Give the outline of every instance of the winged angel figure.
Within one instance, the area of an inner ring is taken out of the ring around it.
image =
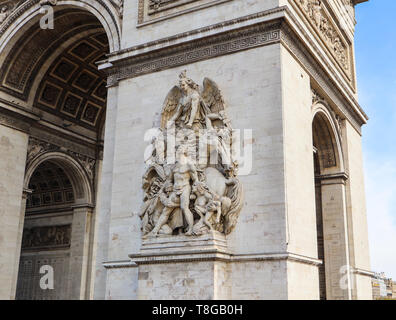
[[[144,237],[156,237],[160,235],[171,235],[184,234],[188,236],[196,236],[211,232],[217,232],[228,234],[234,230],[239,215],[243,205],[243,188],[237,176],[237,162],[233,161],[230,150],[232,139],[232,130],[230,122],[226,114],[226,107],[222,94],[215,82],[207,78],[204,79],[202,88],[189,78],[184,70],[179,77],[179,85],[172,88],[165,100],[161,116],[161,132],[163,137],[172,133],[176,135],[176,161],[159,161],[158,153],[169,154],[169,145],[163,141],[161,148],[153,148],[153,157],[143,177],[144,202],[140,214],[142,221],[142,229]],[[202,145],[209,151],[205,156],[198,161],[196,155]],[[187,132],[188,139],[180,139],[179,136],[185,137]],[[200,140],[205,136],[204,143]],[[215,161],[211,161],[214,155]]]

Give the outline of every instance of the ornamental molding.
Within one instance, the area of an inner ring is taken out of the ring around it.
[[[340,111],[349,121],[356,130],[361,134],[361,126],[366,123],[367,117],[363,110],[360,108],[358,103],[354,97],[349,94],[348,97],[354,104],[353,106],[341,91],[337,89],[337,85],[341,85],[343,89],[348,90],[343,85],[340,78],[334,75],[337,81],[337,84],[330,78],[324,70],[301,42],[292,29],[288,25],[283,25],[281,36],[282,36],[281,42],[306,68],[316,86],[319,87]],[[358,107],[356,111],[354,105]]]
[[[25,133],[29,133],[32,124],[31,123],[31,119],[29,119],[19,115],[19,114],[7,111],[8,110],[1,107],[0,108],[0,125],[3,125],[7,127],[21,131]]]
[[[14,129],[16,129],[24,132],[27,133],[29,132],[30,126],[29,124],[25,122],[7,115],[1,114],[0,117],[0,124],[11,128]]]
[[[123,16],[124,6],[124,0],[110,0],[110,1],[112,4],[116,9],[120,18],[124,17]]]
[[[305,19],[310,27],[313,29],[324,46],[328,50],[338,66],[346,76],[351,85],[354,86],[354,81],[353,76],[354,72],[353,67],[353,54],[352,49],[349,43],[341,34],[323,0],[289,0],[289,1]]]
[[[107,85],[113,85],[113,82],[139,76],[145,74],[183,65],[216,57],[231,53],[280,42],[280,28],[281,22],[260,24],[244,29],[239,29],[216,35],[199,39],[170,48],[165,48],[160,51],[152,52],[135,56],[122,61],[112,61],[113,67],[107,70],[108,75],[110,80]]]
[[[66,149],[86,156],[93,159],[98,158],[98,153],[100,154],[100,150],[98,152],[95,145],[91,145],[80,143],[73,141],[71,137],[67,135],[63,135],[58,132],[51,133],[46,131],[44,128],[40,128],[32,127],[30,133],[31,138],[35,138],[42,141],[49,143],[56,146],[60,148],[62,147]]]
[[[7,6],[4,13],[3,11],[3,16],[0,15],[0,38],[12,24],[28,10],[36,5],[49,5],[56,6],[59,0],[10,0],[0,4],[0,8],[3,6]],[[99,3],[110,16],[113,23],[116,29],[117,33],[118,43],[121,43],[120,18],[123,14],[123,0],[94,0]],[[118,13],[118,17],[114,16],[112,9],[108,6],[108,1],[111,1],[111,6],[115,8]]]
[[[75,151],[67,149],[64,145],[58,146],[47,141],[36,138],[31,136],[29,139],[27,154],[26,168],[29,168],[30,164],[36,159],[46,153],[53,152],[62,152],[70,156],[80,164],[80,165],[85,171],[92,183],[95,177],[95,173],[96,159],[85,155]]]
[[[183,262],[216,261],[236,263],[241,262],[251,262],[274,261],[289,261],[306,265],[319,266],[323,264],[322,260],[316,258],[303,256],[298,254],[288,252],[270,253],[235,254],[214,249],[210,250],[197,250],[189,252],[179,248],[179,252],[175,251],[163,251],[159,253],[144,253],[130,254],[129,256],[135,265],[161,264],[168,263]]]
[[[331,75],[334,79],[333,81],[324,68],[317,60],[307,46],[290,26],[285,18],[279,18],[271,21],[257,23],[243,28],[235,29],[229,31],[179,44],[126,57],[121,60],[117,56],[131,53],[141,50],[140,46],[133,47],[110,55],[112,67],[105,69],[108,75],[108,86],[115,86],[121,80],[140,76],[146,74],[184,65],[248,49],[279,43],[286,47],[308,70],[312,79],[326,94],[351,123],[357,131],[361,133],[361,127],[368,118],[351,92],[351,88],[346,85],[342,78],[335,73]],[[190,35],[198,34],[227,25],[231,25],[265,16],[274,13],[278,14],[284,11],[306,38],[310,47],[329,71],[334,68],[309,37],[287,7],[283,7],[272,11],[264,12],[234,20],[189,32]],[[183,34],[172,37],[166,38],[144,45],[148,48],[174,41],[174,37],[183,38]]]

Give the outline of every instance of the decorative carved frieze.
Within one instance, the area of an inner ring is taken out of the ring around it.
[[[0,36],[20,17],[26,12],[33,7],[38,4],[42,1],[53,2],[56,6],[57,0],[11,0],[3,2],[15,3],[15,6],[10,10],[9,10],[6,18],[9,16],[9,19],[4,19],[4,23],[0,23]],[[116,27],[117,37],[118,42],[122,41],[121,40],[120,20],[119,17],[115,16],[112,11],[109,7],[107,1],[101,0],[93,0],[99,3],[103,8],[110,16],[112,21]],[[118,11],[123,10],[123,0],[114,0],[114,1],[119,9]],[[0,3],[0,9],[2,4]]]
[[[234,31],[224,34],[220,34],[209,38],[201,39],[170,49],[164,50],[156,54],[137,56],[119,64],[115,63],[116,67],[109,71],[108,86],[113,85],[115,81],[138,76],[148,73],[212,58],[230,53],[276,43],[280,41],[280,23],[257,25],[248,29]]]
[[[69,247],[71,242],[71,225],[63,225],[61,226],[55,226],[35,227],[28,229],[29,228],[24,229],[23,233],[22,246],[22,250],[47,249],[53,249],[60,248]]]
[[[288,48],[307,69],[312,78],[320,87],[349,121],[358,132],[361,132],[361,127],[368,118],[364,112],[359,106],[357,102],[355,103],[358,107],[358,112],[362,114],[364,118],[362,118],[350,104],[342,93],[336,89],[334,82],[330,79],[326,73],[302,44],[293,31],[288,26],[283,26],[281,37],[281,43]],[[342,80],[338,78],[338,83],[347,91],[346,87],[342,85]],[[356,101],[353,96],[349,95],[349,97],[352,101]]]
[[[233,0],[138,0],[138,24],[150,23],[158,21],[197,10],[210,6],[211,6]]]
[[[341,128],[343,119],[330,107],[328,109],[332,116],[336,127],[337,133],[339,135],[340,139],[342,139]],[[318,103],[322,103],[326,105],[326,106],[330,106],[326,100],[316,89],[312,88],[311,89],[312,101],[312,105],[314,105]]]
[[[79,153],[68,149],[64,146],[58,146],[48,142],[38,139],[34,137],[30,137],[29,139],[27,161],[27,167],[31,161],[35,159],[39,156],[45,153],[50,152],[58,151],[67,153],[80,163],[80,164],[85,170],[90,179],[93,181],[95,174],[95,170],[96,160],[84,154]]]
[[[149,14],[151,14],[165,10],[179,6],[190,3],[199,1],[201,0],[147,0],[149,1],[148,6],[148,10]]]
[[[350,47],[345,40],[344,40],[335,24],[330,17],[330,15],[321,0],[290,0],[298,6],[305,17],[306,17],[310,24],[317,32],[323,42],[342,69],[348,76],[350,80],[352,75],[351,56]]]

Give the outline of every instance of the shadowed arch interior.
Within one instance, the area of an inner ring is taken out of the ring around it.
[[[323,113],[320,112],[315,115],[312,126],[313,134],[313,143],[314,147],[317,151],[317,161],[320,167],[321,172],[326,169],[338,166],[339,164],[337,160],[338,154],[334,134],[331,126],[327,118]]]
[[[331,295],[328,291],[331,286],[329,283],[330,280],[328,272],[329,268],[329,262],[326,258],[326,249],[329,239],[325,239],[325,228],[329,228],[324,212],[324,208],[323,197],[328,198],[328,191],[323,189],[323,183],[327,174],[331,174],[338,173],[343,164],[340,158],[341,152],[339,152],[336,138],[336,134],[330,122],[331,118],[326,110],[319,110],[315,115],[312,123],[313,145],[313,158],[315,182],[315,201],[316,213],[317,245],[318,259],[322,260],[322,264],[319,267],[319,296],[321,300],[325,300]]]
[[[55,9],[54,29],[41,29],[37,18],[23,30],[23,34],[13,45],[0,70],[0,90],[25,102],[28,108],[33,104],[33,110],[41,117],[58,125],[62,125],[66,121],[65,126],[77,125],[87,132],[100,132],[103,126],[107,94],[106,77],[97,67],[96,62],[105,59],[109,49],[109,44],[105,30],[97,18],[92,14],[81,9],[65,6],[61,6]]]

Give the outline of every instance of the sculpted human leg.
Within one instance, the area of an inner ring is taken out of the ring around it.
[[[194,220],[193,215],[189,208],[189,204],[191,191],[191,187],[188,185],[184,187],[182,192],[180,196],[180,206],[183,212],[185,218],[188,225],[188,229],[186,233],[186,235],[192,235],[193,229]]]
[[[174,209],[174,208],[165,207],[160,216],[154,228],[147,236],[150,237],[155,237],[158,233],[162,226],[167,223],[170,215]]]

